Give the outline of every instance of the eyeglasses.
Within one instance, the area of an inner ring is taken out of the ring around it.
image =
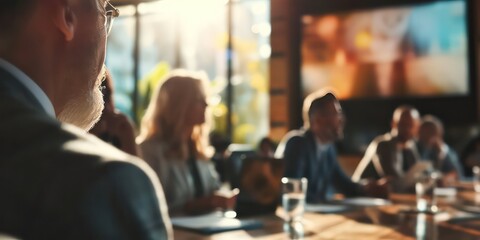
[[[109,1],[106,1],[107,5],[106,9],[111,8],[108,10],[106,10],[105,15],[106,19],[105,20],[105,27],[107,35],[107,36],[110,34],[112,27],[113,20],[120,15],[120,14],[119,10],[112,5]]]

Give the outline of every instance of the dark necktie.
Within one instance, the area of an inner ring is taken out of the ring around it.
[[[412,151],[409,149],[403,149],[402,152],[403,163],[402,164],[402,169],[405,173],[406,172],[414,165],[415,161]]]

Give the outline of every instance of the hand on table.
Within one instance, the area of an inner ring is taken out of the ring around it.
[[[231,210],[235,208],[238,192],[239,194],[239,189],[235,188],[235,189],[227,191],[223,190],[218,191],[213,194],[210,198],[211,202],[213,208],[219,208],[223,210]]]
[[[381,179],[374,181],[376,180],[367,180],[367,182],[364,186],[364,190],[367,196],[368,196],[387,199],[389,195],[388,179],[386,178],[381,178]]]

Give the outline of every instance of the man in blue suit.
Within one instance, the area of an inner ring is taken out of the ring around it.
[[[99,119],[103,105],[99,86],[103,77],[106,38],[114,17],[118,16],[118,11],[106,0],[13,0],[0,3],[0,234],[22,239],[168,239],[172,237],[171,225],[168,216],[162,189],[157,176],[143,161],[118,150],[85,132]]]
[[[276,152],[275,157],[284,159],[285,163],[285,177],[298,178],[304,177],[308,179],[307,202],[317,202],[331,200],[335,193],[339,193],[349,196],[355,196],[364,194],[367,190],[366,186],[352,182],[348,176],[342,170],[337,160],[337,155],[334,142],[343,137],[344,118],[340,104],[336,97],[332,92],[325,90],[320,90],[309,95],[305,100],[303,106],[304,129],[300,130],[293,130],[286,135],[279,145]]]

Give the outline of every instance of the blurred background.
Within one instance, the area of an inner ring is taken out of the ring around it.
[[[301,108],[304,95],[321,87],[333,87],[339,94],[346,117],[345,139],[338,144],[341,158],[352,159],[350,165],[354,166],[373,137],[389,131],[392,110],[400,104],[413,104],[422,114],[432,114],[439,117],[445,124],[445,140],[460,153],[468,140],[479,134],[478,73],[480,0],[395,0],[389,1],[371,0],[365,1],[259,0],[117,0],[112,2],[121,10],[121,16],[116,20],[108,42],[107,65],[111,70],[115,83],[115,106],[129,116],[138,125],[154,89],[168,72],[176,68],[205,71],[210,78],[209,117],[215,134],[232,142],[255,147],[263,136],[279,142],[287,131],[302,127]],[[380,85],[381,79],[391,81],[398,85]]]

